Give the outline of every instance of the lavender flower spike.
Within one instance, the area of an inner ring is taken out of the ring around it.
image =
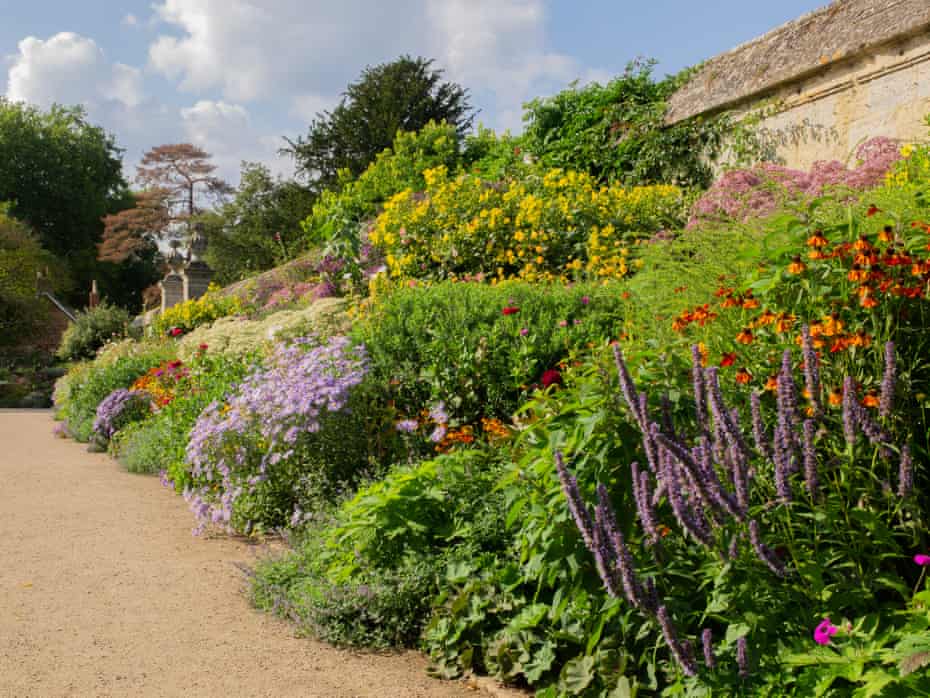
[[[879,407],[879,415],[886,418],[890,416],[893,408],[894,396],[896,381],[896,364],[894,346],[893,341],[889,341],[885,344],[884,353],[885,368],[881,388]]]
[[[569,473],[564,463],[561,452],[555,452],[555,463],[560,481],[569,506],[570,511],[588,549],[594,551],[594,527],[590,513],[579,491],[576,478]]]
[[[683,672],[688,676],[693,677],[697,675],[697,668],[693,658],[687,650],[680,642],[666,606],[662,605],[658,607],[656,614],[665,640],[671,652],[681,667]]]

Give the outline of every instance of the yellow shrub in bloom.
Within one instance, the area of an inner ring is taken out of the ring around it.
[[[391,278],[465,278],[480,274],[491,279],[518,278],[534,281],[588,277],[597,279],[622,278],[634,265],[628,260],[633,242],[662,228],[679,224],[684,200],[682,191],[673,186],[649,186],[630,188],[602,185],[585,173],[554,169],[542,174],[504,182],[488,182],[468,173],[452,177],[444,166],[424,171],[425,192],[402,191],[388,200],[369,233],[369,240],[383,251]]]
[[[885,176],[885,184],[889,186],[904,186],[909,184],[924,185],[930,182],[930,146],[924,145],[917,145],[908,143],[901,147],[900,152],[903,159],[897,162]]]
[[[153,332],[157,335],[176,327],[188,331],[205,324],[210,323],[219,318],[239,313],[243,310],[243,301],[237,296],[221,296],[217,293],[218,287],[212,286],[205,295],[197,299],[183,302],[167,309],[164,313],[160,314],[153,325]]]

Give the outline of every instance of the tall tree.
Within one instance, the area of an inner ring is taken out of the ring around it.
[[[182,237],[187,234],[190,221],[205,210],[205,204],[219,204],[233,189],[223,180],[215,176],[216,166],[210,162],[210,154],[189,143],[159,145],[145,153],[137,170],[136,180],[144,189],[135,195],[135,206],[106,217],[103,239],[99,247],[99,259],[103,261],[120,262],[146,252],[152,245],[164,240]]]
[[[221,284],[236,281],[250,274],[268,269],[284,262],[296,253],[301,235],[300,222],[309,215],[316,197],[305,187],[296,182],[273,177],[267,167],[258,163],[243,162],[240,185],[234,197],[215,212],[199,218],[206,230],[209,243],[206,260],[216,272],[216,278]]]
[[[458,136],[462,137],[472,124],[475,114],[468,101],[468,92],[456,83],[442,81],[442,71],[432,67],[434,61],[419,57],[403,56],[395,61],[366,68],[358,81],[349,85],[340,102],[332,111],[320,112],[311,124],[307,135],[289,143],[282,151],[293,156],[299,173],[308,179],[314,189],[318,191],[334,186],[339,180],[339,171],[345,169],[354,177],[359,176],[381,151],[391,146],[398,131],[417,131],[431,121],[453,124]]]
[[[116,146],[114,138],[103,129],[88,122],[83,108],[54,106],[48,111],[0,97],[0,201],[11,201],[10,214],[23,221],[36,232],[44,248],[53,254],[68,261],[79,293],[83,293],[96,273],[95,248],[103,228],[101,218],[122,208],[128,188],[122,174],[121,150]]]

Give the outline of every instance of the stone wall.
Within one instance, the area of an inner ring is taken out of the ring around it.
[[[764,115],[760,125],[764,133],[771,137],[778,157],[791,167],[808,168],[815,160],[849,161],[857,146],[869,137],[886,136],[903,141],[926,140],[929,134],[924,118],[930,111],[930,0],[840,0],[791,22],[707,62],[670,101],[668,119],[672,123],[694,116],[730,111],[738,119],[755,112]]]

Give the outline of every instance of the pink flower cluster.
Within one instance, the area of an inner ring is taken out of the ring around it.
[[[883,137],[868,140],[856,150],[857,166],[848,168],[838,161],[821,161],[814,164],[809,172],[791,169],[770,163],[763,163],[751,168],[730,171],[723,175],[693,206],[688,227],[694,227],[702,223],[734,220],[744,221],[773,213],[784,201],[809,196],[819,196],[830,186],[843,186],[856,190],[864,190],[878,185],[895,162],[901,158],[898,143]]]

